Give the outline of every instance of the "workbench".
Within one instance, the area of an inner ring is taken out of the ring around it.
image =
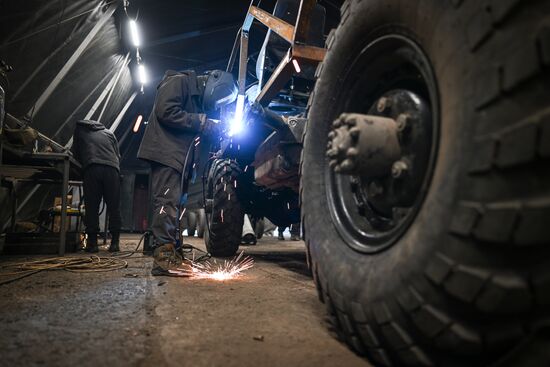
[[[23,182],[31,182],[36,185],[28,195],[26,200],[33,195],[39,185],[61,185],[61,204],[59,240],[59,256],[64,256],[66,250],[67,214],[67,197],[69,186],[82,186],[82,174],[81,166],[72,156],[71,152],[35,152],[24,150],[4,142],[0,146],[1,153],[0,168],[0,183],[4,186],[11,188],[12,202],[11,227],[12,231],[15,229],[18,202],[17,191],[17,184]]]

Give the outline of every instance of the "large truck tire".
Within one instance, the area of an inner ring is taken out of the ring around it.
[[[213,162],[210,172],[208,186],[212,201],[210,213],[208,213],[208,221],[209,229],[205,237],[205,242],[207,250],[214,256],[219,257],[227,257],[235,255],[241,242],[244,217],[244,211],[237,196],[236,181],[241,171],[237,163],[230,160],[220,159]]]
[[[196,211],[197,219],[197,236],[200,238],[204,238],[204,235],[206,227],[206,220],[205,213],[204,209],[201,208]]]
[[[355,351],[379,366],[429,366],[544,365],[550,360],[548,348],[538,348],[536,353],[529,352],[535,345],[548,345],[550,321],[550,136],[550,1],[353,0],[343,3],[340,26],[327,38],[328,54],[317,72],[318,79],[311,97],[303,150],[301,193],[303,221],[309,261],[318,291],[339,334]],[[432,139],[426,140],[426,168],[412,205],[382,214],[368,202],[379,197],[392,201],[382,185],[366,193],[366,203],[355,200],[364,189],[361,180],[333,172],[326,154],[333,123],[343,112],[392,115],[394,106],[378,101],[390,90],[411,91],[430,113],[406,122],[413,133],[421,126],[430,127]]]
[[[188,222],[187,231],[187,235],[190,237],[194,237],[195,233],[197,229],[197,216],[195,212],[191,211],[190,210],[187,214],[187,224]]]

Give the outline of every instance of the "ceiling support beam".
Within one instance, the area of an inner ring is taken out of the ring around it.
[[[92,41],[99,32],[111,17],[116,9],[117,5],[116,3],[110,5],[106,12],[102,14],[99,20],[85,38],[69,59],[34,104],[29,110],[27,114],[31,116],[38,113],[53,92],[79,59]],[[103,2],[100,6],[104,5]]]
[[[228,26],[206,29],[199,30],[186,32],[172,36],[167,37],[155,40],[150,42],[146,44],[143,48],[152,48],[161,45],[178,42],[183,40],[190,39],[203,36],[205,35],[228,31],[237,29],[240,25],[239,23],[235,23]]]

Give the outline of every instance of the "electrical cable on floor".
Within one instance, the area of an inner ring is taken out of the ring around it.
[[[108,257],[104,257],[96,255],[72,257],[59,257],[27,261],[10,263],[0,266],[0,279],[3,277],[13,277],[0,282],[0,286],[5,285],[46,270],[63,270],[76,273],[85,273],[104,272],[118,270],[126,268],[128,264],[127,260],[122,260],[130,257],[136,259],[140,257],[131,257],[138,252],[145,238],[145,233],[141,237],[136,247],[132,250],[117,252]],[[184,259],[193,263],[199,263],[204,262],[211,258],[211,254],[188,243],[183,243],[180,249],[180,253]],[[200,252],[202,255],[195,257],[195,252]]]
[[[114,253],[111,254],[111,257],[122,258],[126,258],[130,257],[136,253],[137,253],[146,235],[146,233],[144,233],[140,238],[139,242],[133,250],[121,251]]]
[[[4,281],[0,281],[0,285],[7,284],[42,271],[51,270],[63,270],[76,273],[87,273],[113,271],[128,267],[127,261],[118,259],[113,257],[104,257],[93,255],[88,257],[59,257],[12,263],[0,266],[0,277],[11,276],[15,277]]]

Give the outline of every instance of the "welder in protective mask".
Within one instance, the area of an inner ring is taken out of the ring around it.
[[[222,132],[221,125],[216,121],[208,118],[215,115],[221,107],[235,101],[237,94],[237,88],[232,74],[219,70],[215,70],[199,76],[193,71],[182,72],[168,71],[158,86],[154,105],[138,153],[138,158],[150,161],[152,180],[153,211],[151,227],[154,238],[154,264],[152,275],[169,275],[171,271],[181,266],[182,259],[176,248],[178,218],[182,215],[179,211],[181,196],[187,192],[188,181],[193,164],[194,149],[201,136],[218,137]]]

